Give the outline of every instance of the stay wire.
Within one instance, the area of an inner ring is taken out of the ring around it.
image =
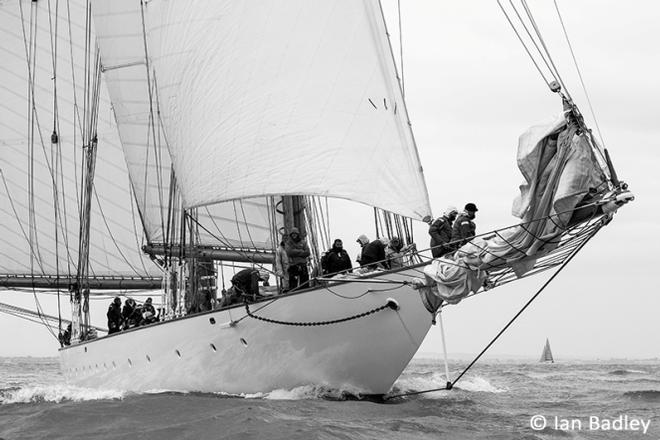
[[[387,397],[387,400],[399,397],[422,394],[432,392],[452,389],[454,386],[481,357],[499,338],[528,307],[545,289],[578,253],[595,234],[595,233],[590,236],[573,251],[573,252],[541,287],[537,291],[526,303],[486,346],[454,380],[448,383],[445,387],[405,393],[403,393]]]
[[[568,36],[566,28],[556,0],[554,0],[555,9],[556,9],[558,17],[560,21],[565,38],[571,53],[572,58],[581,84],[593,118],[602,145],[605,147],[605,144],[592,103],[589,95],[578,64],[576,58],[572,45]]]

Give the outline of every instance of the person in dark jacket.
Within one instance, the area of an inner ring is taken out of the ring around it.
[[[142,307],[142,320],[140,325],[145,325],[153,323],[158,321],[158,319],[155,308],[152,304],[152,298],[148,298],[145,302]]]
[[[385,245],[381,240],[377,239],[373,241],[369,241],[368,237],[363,234],[358,237],[357,242],[362,246],[362,250],[358,260],[361,266],[366,266],[370,269],[375,269],[379,267],[384,267],[385,253]]]
[[[269,273],[265,270],[259,270],[255,268],[247,268],[236,273],[231,280],[232,285],[237,294],[247,297],[250,300],[256,300],[256,297],[260,295],[259,290],[259,281],[262,281],[265,286],[268,286]]]
[[[127,298],[124,303],[122,310],[122,328],[123,330],[127,329],[136,325],[136,323],[131,321],[131,318],[135,309],[136,305],[135,301],[131,298]]]
[[[121,312],[121,299],[117,296],[110,305],[107,312],[108,326],[108,334],[112,334],[121,330],[122,317]]]
[[[321,260],[322,272],[324,274],[330,274],[350,272],[352,268],[352,264],[349,255],[343,248],[343,241],[337,238],[333,243],[332,248],[327,251],[323,256]]]
[[[307,259],[311,255],[306,240],[300,236],[299,228],[293,227],[284,241],[289,265],[288,269],[289,275],[289,289],[294,289],[309,282],[309,275],[307,267]]]
[[[430,245],[433,258],[438,258],[452,251],[453,249],[451,245],[447,245],[452,239],[452,226],[458,214],[458,209],[450,205],[441,217],[430,223],[430,227],[428,232],[431,237]]]
[[[464,211],[457,217],[453,224],[451,241],[456,243],[453,244],[454,249],[458,249],[464,244],[468,242],[476,233],[476,226],[473,221],[478,210],[474,203],[467,203],[465,207]]]

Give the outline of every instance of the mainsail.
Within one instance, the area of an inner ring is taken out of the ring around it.
[[[379,1],[274,1],[256,3],[231,1],[143,2],[123,0],[92,3],[101,56],[129,164],[144,164],[156,138],[168,148],[185,209],[219,202],[271,195],[317,195],[349,199],[418,219],[430,214],[427,191],[396,72]],[[146,199],[147,207],[161,195]],[[166,156],[157,151],[152,159]]]

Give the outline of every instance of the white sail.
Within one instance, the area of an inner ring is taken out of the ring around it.
[[[140,2],[125,2],[97,2],[94,6],[95,15],[105,17],[96,21],[97,41],[101,49],[104,77],[108,86],[130,177],[140,210],[142,220],[149,242],[161,243],[166,241],[168,209],[172,208],[171,216],[179,216],[178,204],[170,200],[172,166],[167,147],[167,137],[161,124],[159,101],[156,86],[156,75],[148,74],[150,66],[145,55],[145,43]],[[256,198],[242,202],[218,204],[200,209],[196,217],[201,226],[199,243],[206,245],[256,249],[273,249],[266,198]]]
[[[24,1],[0,2],[0,32],[2,36],[2,82],[0,86],[0,175],[0,273],[4,276],[55,276],[75,273],[78,260],[79,208],[81,169],[85,70],[85,1],[72,1],[58,4]],[[98,120],[98,150],[94,193],[92,200],[90,243],[90,276],[160,276],[160,270],[139,252],[142,242],[140,225],[135,215],[128,177],[107,93],[101,86]],[[54,117],[54,92],[56,86],[58,116]],[[58,136],[57,144],[50,141],[54,128]],[[34,99],[34,111],[30,102],[31,93]],[[57,54],[56,67],[53,62],[55,50]]]
[[[251,2],[201,0],[185,2],[150,1],[142,6],[137,1],[94,1],[93,10],[107,78],[131,71],[144,79],[118,91],[112,84],[109,89],[116,109],[140,104],[140,111],[127,111],[128,119],[118,117],[119,126],[147,127],[150,118],[161,124],[186,207],[266,195],[293,194],[319,195],[350,199],[415,218],[430,214],[427,191],[397,77],[381,10],[377,0],[328,2],[319,0]],[[142,133],[137,139],[127,137],[124,141],[144,144],[149,135]],[[146,81],[145,45],[151,77]],[[153,116],[155,100],[158,104],[158,117]],[[151,107],[145,109],[146,99],[150,99]]]
[[[546,343],[543,350],[540,360],[540,362],[549,362],[554,363],[554,361],[552,353],[550,348],[549,339],[546,339]]]

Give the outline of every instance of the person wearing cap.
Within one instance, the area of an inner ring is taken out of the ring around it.
[[[117,296],[110,305],[107,312],[108,326],[108,334],[112,334],[121,330],[122,315],[121,314],[121,299]]]
[[[310,255],[310,251],[305,239],[301,237],[298,227],[293,227],[285,240],[285,249],[287,254],[289,266],[288,270],[289,274],[289,289],[294,289],[309,282],[309,275],[307,267],[307,260]]]
[[[477,208],[474,203],[467,203],[464,210],[456,219],[453,224],[451,240],[453,243],[453,248],[456,249],[460,248],[463,244],[467,243],[476,233],[476,226],[473,220],[476,216]]]
[[[383,267],[386,258],[385,253],[385,245],[381,240],[377,239],[371,242],[366,235],[363,234],[358,237],[356,241],[361,245],[362,249],[361,253],[356,261],[358,261],[361,266],[366,266],[370,269],[373,270],[379,267]]]
[[[343,243],[341,239],[335,239],[332,247],[323,256],[321,260],[322,272],[324,275],[350,272],[352,268],[352,264],[349,255],[343,248]]]
[[[431,237],[430,245],[433,258],[439,258],[453,250],[451,246],[447,244],[452,241],[452,226],[458,214],[457,208],[453,206],[449,206],[441,217],[433,221],[429,222],[430,226],[428,233]]]

